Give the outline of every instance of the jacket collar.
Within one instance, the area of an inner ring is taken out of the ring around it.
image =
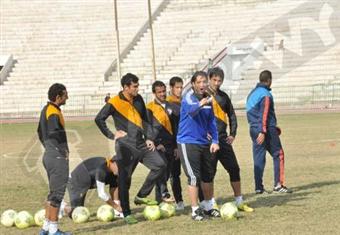
[[[270,88],[265,85],[261,83],[257,83],[256,88],[261,87],[267,89],[269,91],[271,91],[271,88]]]

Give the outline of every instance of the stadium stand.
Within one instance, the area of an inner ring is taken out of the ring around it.
[[[339,79],[340,65],[340,28],[339,7],[331,6],[320,0],[315,1],[273,0],[236,0],[232,1],[212,0],[175,0],[165,1],[152,1],[154,13],[162,3],[164,6],[153,22],[156,59],[157,79],[167,82],[170,77],[177,75],[188,78],[193,71],[202,68],[206,62],[230,43],[250,43],[256,38],[263,40],[267,48],[242,74],[241,80],[225,82],[225,86],[237,107],[244,108],[244,99],[251,88],[255,85],[259,71],[263,69],[271,69],[275,77],[273,88],[279,103],[288,104],[293,106],[317,102],[315,90],[320,90],[318,86],[334,87],[325,89],[337,89]],[[53,82],[62,82],[68,87],[70,98],[65,109],[65,115],[93,115],[102,106],[105,93],[114,94],[121,88],[115,70],[106,80],[103,75],[116,56],[114,28],[113,1],[104,0],[96,1],[90,0],[79,3],[79,1],[37,1],[3,0],[1,4],[1,54],[12,54],[17,62],[10,75],[1,87],[1,117],[15,117],[36,116],[42,106],[46,101],[46,89]],[[118,1],[121,50],[129,49],[122,57],[121,69],[123,73],[130,72],[135,73],[141,78],[140,91],[147,99],[152,81],[152,72],[150,47],[150,30],[143,28],[147,19],[147,2],[137,1]],[[313,28],[306,28],[302,23],[305,17],[307,22],[314,20]],[[302,43],[292,43],[300,34]]]

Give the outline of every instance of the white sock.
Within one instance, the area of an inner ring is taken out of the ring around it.
[[[240,205],[243,201],[243,199],[242,195],[238,196],[235,197],[236,205]]]
[[[213,209],[213,203],[212,199],[208,200],[204,200],[205,210],[208,211],[212,209]]]
[[[192,215],[196,215],[195,211],[200,208],[197,206],[192,206]]]
[[[216,202],[214,198],[214,196],[211,200],[212,205],[214,205]]]
[[[49,229],[49,227],[50,221],[46,218],[45,217],[42,228],[44,231],[48,231]]]
[[[49,228],[49,234],[53,234],[57,232],[58,228],[58,222],[54,221],[52,221],[54,222],[50,221]]]

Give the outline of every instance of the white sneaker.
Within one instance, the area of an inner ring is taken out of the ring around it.
[[[118,218],[124,218],[124,217],[123,213],[118,211],[115,209],[114,208],[115,217]]]
[[[177,203],[176,206],[176,210],[180,211],[184,210],[184,208],[185,206],[183,201],[181,201]]]

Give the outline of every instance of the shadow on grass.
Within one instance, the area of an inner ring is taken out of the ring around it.
[[[256,195],[255,193],[247,194],[243,195],[251,205],[256,208],[265,207],[271,207],[283,205],[288,203],[288,202],[304,200],[309,194],[319,193],[321,191],[307,191],[314,189],[319,189],[323,187],[335,185],[340,184],[340,179],[335,181],[327,181],[317,182],[300,186],[292,187],[293,193],[289,193],[283,194],[274,193],[263,195]],[[231,197],[220,198],[216,198],[219,205],[223,204],[223,203],[232,201],[235,199]]]

